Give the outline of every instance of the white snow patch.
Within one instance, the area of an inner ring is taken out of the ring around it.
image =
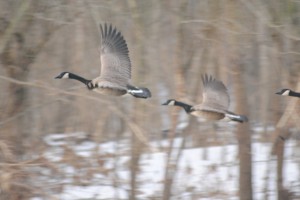
[[[177,173],[175,175],[174,184],[172,192],[175,199],[180,199],[187,200],[200,198],[199,196],[194,197],[195,194],[200,195],[202,199],[229,199],[236,200],[238,191],[238,181],[239,171],[238,150],[236,145],[228,145],[222,146],[200,148],[184,149],[179,160]],[[130,150],[130,144],[128,140],[124,140],[116,142],[112,141],[100,144],[89,141],[85,141],[79,144],[73,144],[72,148],[75,154],[84,158],[95,159],[95,152],[98,153],[98,157],[105,159],[104,168],[113,170],[107,174],[94,174],[94,181],[85,186],[72,185],[70,180],[64,187],[62,192],[55,195],[55,197],[61,200],[75,200],[92,198],[97,199],[128,199],[130,187],[130,171],[129,167],[130,157],[127,155]],[[277,198],[276,185],[276,160],[269,155],[273,144],[265,143],[252,143],[253,191],[254,199],[263,199],[267,192],[269,199],[272,200]],[[167,155],[164,151],[155,153],[143,153],[140,160],[140,170],[138,174],[138,199],[161,198],[163,190],[163,185],[165,165]],[[297,143],[289,140],[286,144],[284,175],[284,185],[296,194],[300,193],[299,183],[300,179],[299,164],[299,157],[295,161],[295,151]],[[63,140],[58,143],[54,143],[49,138],[63,139],[55,135],[45,139],[50,148],[44,156],[49,160],[55,162],[60,161],[63,151],[62,144],[69,144]],[[169,145],[169,140],[163,140],[150,143],[151,146],[156,147],[159,145],[165,147]],[[70,166],[64,166],[65,172],[69,175],[76,175],[79,171]],[[173,146],[177,153],[182,141],[182,138],[175,138]],[[39,200],[37,197],[30,200]],[[111,154],[114,156],[104,157]],[[117,186],[114,181],[118,182]]]

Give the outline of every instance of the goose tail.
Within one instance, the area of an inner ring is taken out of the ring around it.
[[[226,113],[226,118],[227,116],[230,120],[235,121],[241,123],[248,122],[248,118],[247,117],[243,115],[239,115],[232,113]]]
[[[128,86],[127,92],[133,96],[137,98],[149,98],[151,97],[151,93],[149,89],[147,88],[139,88],[132,86]]]

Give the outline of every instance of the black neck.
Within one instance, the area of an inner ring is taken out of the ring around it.
[[[72,73],[69,73],[69,79],[74,79],[79,81],[85,84],[85,85],[89,85],[87,84],[92,80],[88,80],[82,77]]]
[[[300,93],[294,92],[295,91],[290,91],[289,96],[300,97]]]
[[[187,113],[191,112],[191,110],[192,106],[184,103],[183,102],[175,101],[174,105],[177,106],[182,107]]]

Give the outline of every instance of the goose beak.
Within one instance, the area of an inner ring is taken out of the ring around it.
[[[165,103],[160,104],[162,105],[168,105],[166,101]]]
[[[54,78],[55,79],[60,79],[62,77],[59,75]]]
[[[275,94],[281,95],[281,92],[276,92]]]

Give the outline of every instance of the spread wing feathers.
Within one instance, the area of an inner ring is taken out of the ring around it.
[[[127,85],[129,80],[131,77],[131,64],[129,56],[129,51],[126,42],[121,33],[114,28],[110,25],[104,24],[104,26],[100,25],[101,35],[101,53],[100,57],[101,61],[101,72],[100,79],[108,81],[117,83],[121,85]]]
[[[218,110],[222,110],[224,111],[228,109],[230,101],[227,89],[223,83],[222,82],[215,79],[211,76],[209,76],[205,74],[202,78],[203,86],[203,95],[202,93],[203,100],[201,106],[202,109],[206,109],[205,108],[209,109]]]

